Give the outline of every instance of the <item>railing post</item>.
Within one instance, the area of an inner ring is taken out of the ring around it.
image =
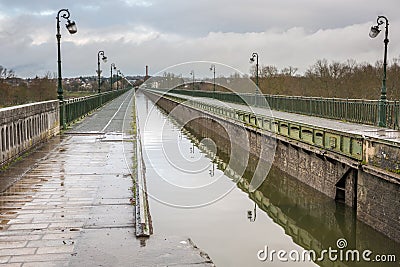
[[[387,106],[386,99],[381,98],[379,101],[379,107],[378,111],[379,117],[378,126],[382,127],[386,127],[386,112],[387,112],[386,108]]]
[[[399,107],[399,101],[398,103],[395,99],[394,104],[394,126],[393,128],[397,130],[399,127],[398,119]]]
[[[66,129],[65,118],[65,110],[64,101],[59,101],[60,121],[60,127],[65,130]]]

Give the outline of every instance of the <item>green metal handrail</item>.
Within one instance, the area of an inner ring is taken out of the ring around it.
[[[86,115],[90,112],[100,107],[109,101],[114,99],[119,96],[131,89],[132,88],[127,88],[129,89],[118,90],[105,92],[98,94],[82,97],[70,99],[64,101],[65,109],[66,123],[70,124],[74,121]],[[63,117],[62,111],[62,107],[60,105],[60,125],[62,125]]]
[[[310,97],[261,94],[221,92],[191,90],[179,89],[172,89],[167,92],[186,95],[197,97],[203,97],[214,98],[223,101],[241,104],[260,106],[266,106],[266,103],[273,110],[295,113],[332,119],[363,124],[374,125],[378,125],[378,112],[379,100],[348,99],[334,98]],[[399,123],[400,101],[386,101],[386,124],[388,128],[399,129]]]
[[[358,161],[363,161],[363,143],[364,137],[359,134],[343,132],[310,124],[282,119],[275,118],[271,116],[261,114],[257,114],[252,111],[247,111],[243,109],[238,109],[218,104],[207,103],[207,101],[201,101],[201,99],[192,99],[174,94],[167,93],[163,90],[153,90],[148,90],[149,93],[154,93],[159,96],[161,93],[163,98],[168,99],[181,105],[200,110],[200,111],[215,115],[219,118],[224,117],[230,120],[238,122],[242,125],[246,125],[252,129],[256,129],[285,137],[321,148],[325,150],[344,155]]]

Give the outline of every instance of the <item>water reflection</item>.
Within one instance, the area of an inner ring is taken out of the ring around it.
[[[256,218],[256,212],[257,206],[255,202],[254,204],[254,210],[252,211],[253,210],[248,210],[247,213],[247,218],[248,218],[250,222],[255,222]]]
[[[217,158],[218,169],[223,170],[225,175],[232,179],[242,191],[246,192],[256,205],[285,230],[286,234],[292,237],[293,241],[307,250],[315,250],[319,256],[321,251],[328,248],[337,249],[337,241],[344,238],[347,242],[346,250],[355,249],[361,252],[368,249],[374,254],[396,254],[396,259],[400,259],[400,245],[356,219],[356,214],[354,210],[329,198],[316,190],[300,182],[286,173],[273,166],[264,182],[255,192],[251,192],[250,185],[254,170],[258,164],[259,159],[252,154],[248,161],[240,161],[240,157],[230,158],[230,151],[226,150],[225,140],[221,140],[221,136],[213,135],[211,131],[206,131],[200,127],[196,127],[196,122],[189,124],[184,128],[191,133],[188,137],[192,138],[197,145],[204,138],[211,138],[218,146]],[[322,266],[367,266],[365,262],[353,263],[355,262],[338,263],[334,264],[325,257],[326,261],[316,262]],[[253,223],[256,218],[256,207],[253,211],[248,211],[247,218]],[[236,167],[238,170],[247,169],[242,177],[235,172]],[[204,153],[209,154],[207,147],[198,146]],[[385,266],[398,266],[398,263],[385,263]],[[232,159],[235,164],[228,164]],[[379,266],[378,262],[371,265]]]
[[[264,166],[260,159],[251,154],[247,161],[242,159],[240,152],[234,153],[235,157],[230,157],[231,153],[230,149],[229,138],[224,138],[224,135],[204,128],[199,120],[194,120],[184,126],[180,134],[191,140],[192,146],[190,152],[195,151],[193,145],[210,159],[212,166],[209,170],[209,174],[212,178],[216,168],[221,171],[235,183],[239,189],[248,194],[249,198],[254,202],[254,209],[247,211],[247,219],[251,222],[255,222],[257,214],[257,207],[268,215],[274,222],[282,227],[286,234],[290,236],[295,243],[307,250],[313,250],[319,253],[323,250],[330,248],[337,249],[337,240],[343,238],[348,242],[345,250],[356,249],[361,252],[367,249],[372,251],[373,255],[380,254],[395,254],[397,259],[400,259],[400,244],[393,241],[356,219],[355,210],[338,203],[312,188],[300,182],[275,166],[272,167],[267,177],[258,189],[253,192],[250,188],[251,180],[257,167]],[[326,259],[316,263],[322,266],[367,266],[367,262],[333,262]],[[374,266],[398,266],[398,263],[369,263]],[[178,128],[183,127],[178,122],[168,117]],[[201,140],[212,140],[212,142],[205,142]],[[239,171],[245,169],[244,175]],[[242,154],[249,154],[246,150]],[[215,151],[215,144],[218,149]],[[270,167],[265,164],[266,168]]]

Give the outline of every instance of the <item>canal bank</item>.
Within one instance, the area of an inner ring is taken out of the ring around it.
[[[50,140],[24,159],[0,174],[2,180],[12,180],[13,184],[0,194],[0,265],[9,266],[134,266],[181,265],[212,266],[210,261],[201,256],[202,252],[185,236],[156,234],[147,239],[137,239],[135,233],[135,209],[132,190],[133,184],[132,173],[134,165],[133,158],[135,151],[132,130],[134,99],[132,90],[114,100],[76,124],[63,134]]]
[[[378,254],[396,254],[400,249],[398,244],[356,219],[356,215],[353,209],[337,203],[332,199],[313,189],[277,168],[273,167],[262,185],[255,192],[249,189],[255,166],[247,163],[257,162],[257,158],[243,162],[231,154],[227,142],[216,126],[212,129],[204,127],[204,122],[198,120],[198,125],[194,122],[186,125],[183,130],[179,119],[169,115],[169,108],[153,107],[153,101],[138,95],[139,101],[138,106],[142,104],[142,115],[147,121],[144,144],[147,161],[147,178],[150,195],[150,205],[153,210],[153,222],[155,228],[167,233],[188,233],[197,244],[207,251],[217,266],[266,266],[266,262],[257,261],[257,252],[267,245],[271,249],[290,251],[296,250],[301,251],[312,249],[319,251],[330,247],[335,248],[339,239],[345,239],[349,247],[362,251],[368,248]],[[201,203],[197,197],[202,191],[194,193],[194,187],[205,188],[211,195],[215,189],[206,187],[211,183],[219,189],[222,183],[227,193],[220,198],[208,199],[207,203]],[[370,266],[365,262],[317,262],[322,266]],[[301,262],[273,262],[274,266],[290,266]],[[234,170],[245,168],[244,175]],[[398,266],[392,262],[381,266]],[[303,266],[311,266],[309,262]],[[198,166],[192,166],[194,161]],[[187,182],[192,179],[192,184]]]

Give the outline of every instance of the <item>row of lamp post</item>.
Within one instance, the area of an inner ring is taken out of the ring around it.
[[[117,70],[115,63],[111,63],[110,70],[111,71],[110,76],[110,90],[113,90],[113,70],[116,70],[116,77],[117,75],[116,81],[117,91],[119,88],[119,75],[123,75],[122,74],[118,68]]]
[[[371,27],[369,35],[372,39],[373,38],[377,37],[380,32],[380,25],[385,24],[384,48],[383,71],[382,83],[381,90],[381,95],[379,100],[378,111],[378,125],[382,127],[386,127],[386,115],[387,89],[386,85],[387,71],[387,53],[389,40],[388,37],[388,29],[389,23],[387,17],[383,16],[377,16],[377,25]],[[258,53],[254,52],[250,58],[250,63],[256,62],[255,69],[256,81],[256,85],[259,89],[259,63],[258,59],[259,59]],[[257,95],[257,88],[256,93]],[[215,73],[215,67],[214,70]]]
[[[256,61],[256,84],[258,88],[259,84],[258,73],[259,73],[258,68],[259,64],[258,63],[258,53],[253,53],[251,58],[250,59],[250,63]],[[216,90],[216,67],[213,63],[210,67],[210,71],[214,72],[213,73],[213,92],[217,91]],[[190,75],[192,75],[192,90],[195,90],[195,74],[194,70],[190,70]],[[257,90],[256,91],[257,93]]]
[[[214,93],[216,89],[216,79],[215,81],[216,77],[216,71],[215,66],[213,63],[210,68],[210,71],[213,71],[213,89]],[[195,74],[194,70],[191,70],[190,75],[192,75],[192,90],[195,90]]]
[[[99,51],[98,54],[97,60],[98,67],[97,71],[98,77],[98,93],[102,92],[101,91],[101,74],[102,70],[100,68],[100,56],[102,56],[101,60],[105,63],[107,62],[107,58],[104,53],[104,51]],[[119,69],[117,70],[115,63],[111,63],[110,68],[110,90],[113,90],[113,70],[116,70],[116,81],[117,91],[119,88],[119,77],[121,74],[121,78],[123,74],[121,73]]]
[[[388,28],[389,24],[388,19],[384,16],[378,16],[377,21],[377,25],[371,27],[369,35],[372,38],[377,37],[381,30],[378,28],[385,23],[384,51],[383,74],[381,92],[378,111],[378,122],[379,126],[386,127],[386,105],[387,97],[386,80],[387,58],[387,50],[389,41],[388,36]],[[63,103],[64,99],[63,95],[61,63],[61,48],[60,42],[61,38],[60,27],[60,18],[67,20],[66,27],[70,34],[75,34],[77,31],[77,27],[75,22],[70,20],[70,13],[68,9],[62,9],[58,11],[56,19],[57,25],[57,32],[56,37],[57,41],[58,71],[58,81],[57,92],[59,101]],[[104,51],[98,51],[98,67],[97,71],[98,77],[98,93],[101,93],[101,82],[100,55],[104,63],[107,61],[107,57],[105,56]],[[258,53],[254,52],[250,58],[250,63],[256,62],[256,86],[259,87],[259,58]],[[215,93],[215,65],[211,65],[210,70],[213,71],[214,77],[213,86],[213,90]],[[113,62],[111,65],[111,73],[110,82],[112,91],[112,79],[113,75],[112,73],[113,69],[116,70],[116,66]],[[62,120],[63,127],[65,130],[65,106],[62,105],[63,122]],[[190,73],[193,77],[193,89],[194,91],[195,78],[194,69]],[[119,70],[117,70],[117,90],[118,88],[119,74],[121,74]]]

